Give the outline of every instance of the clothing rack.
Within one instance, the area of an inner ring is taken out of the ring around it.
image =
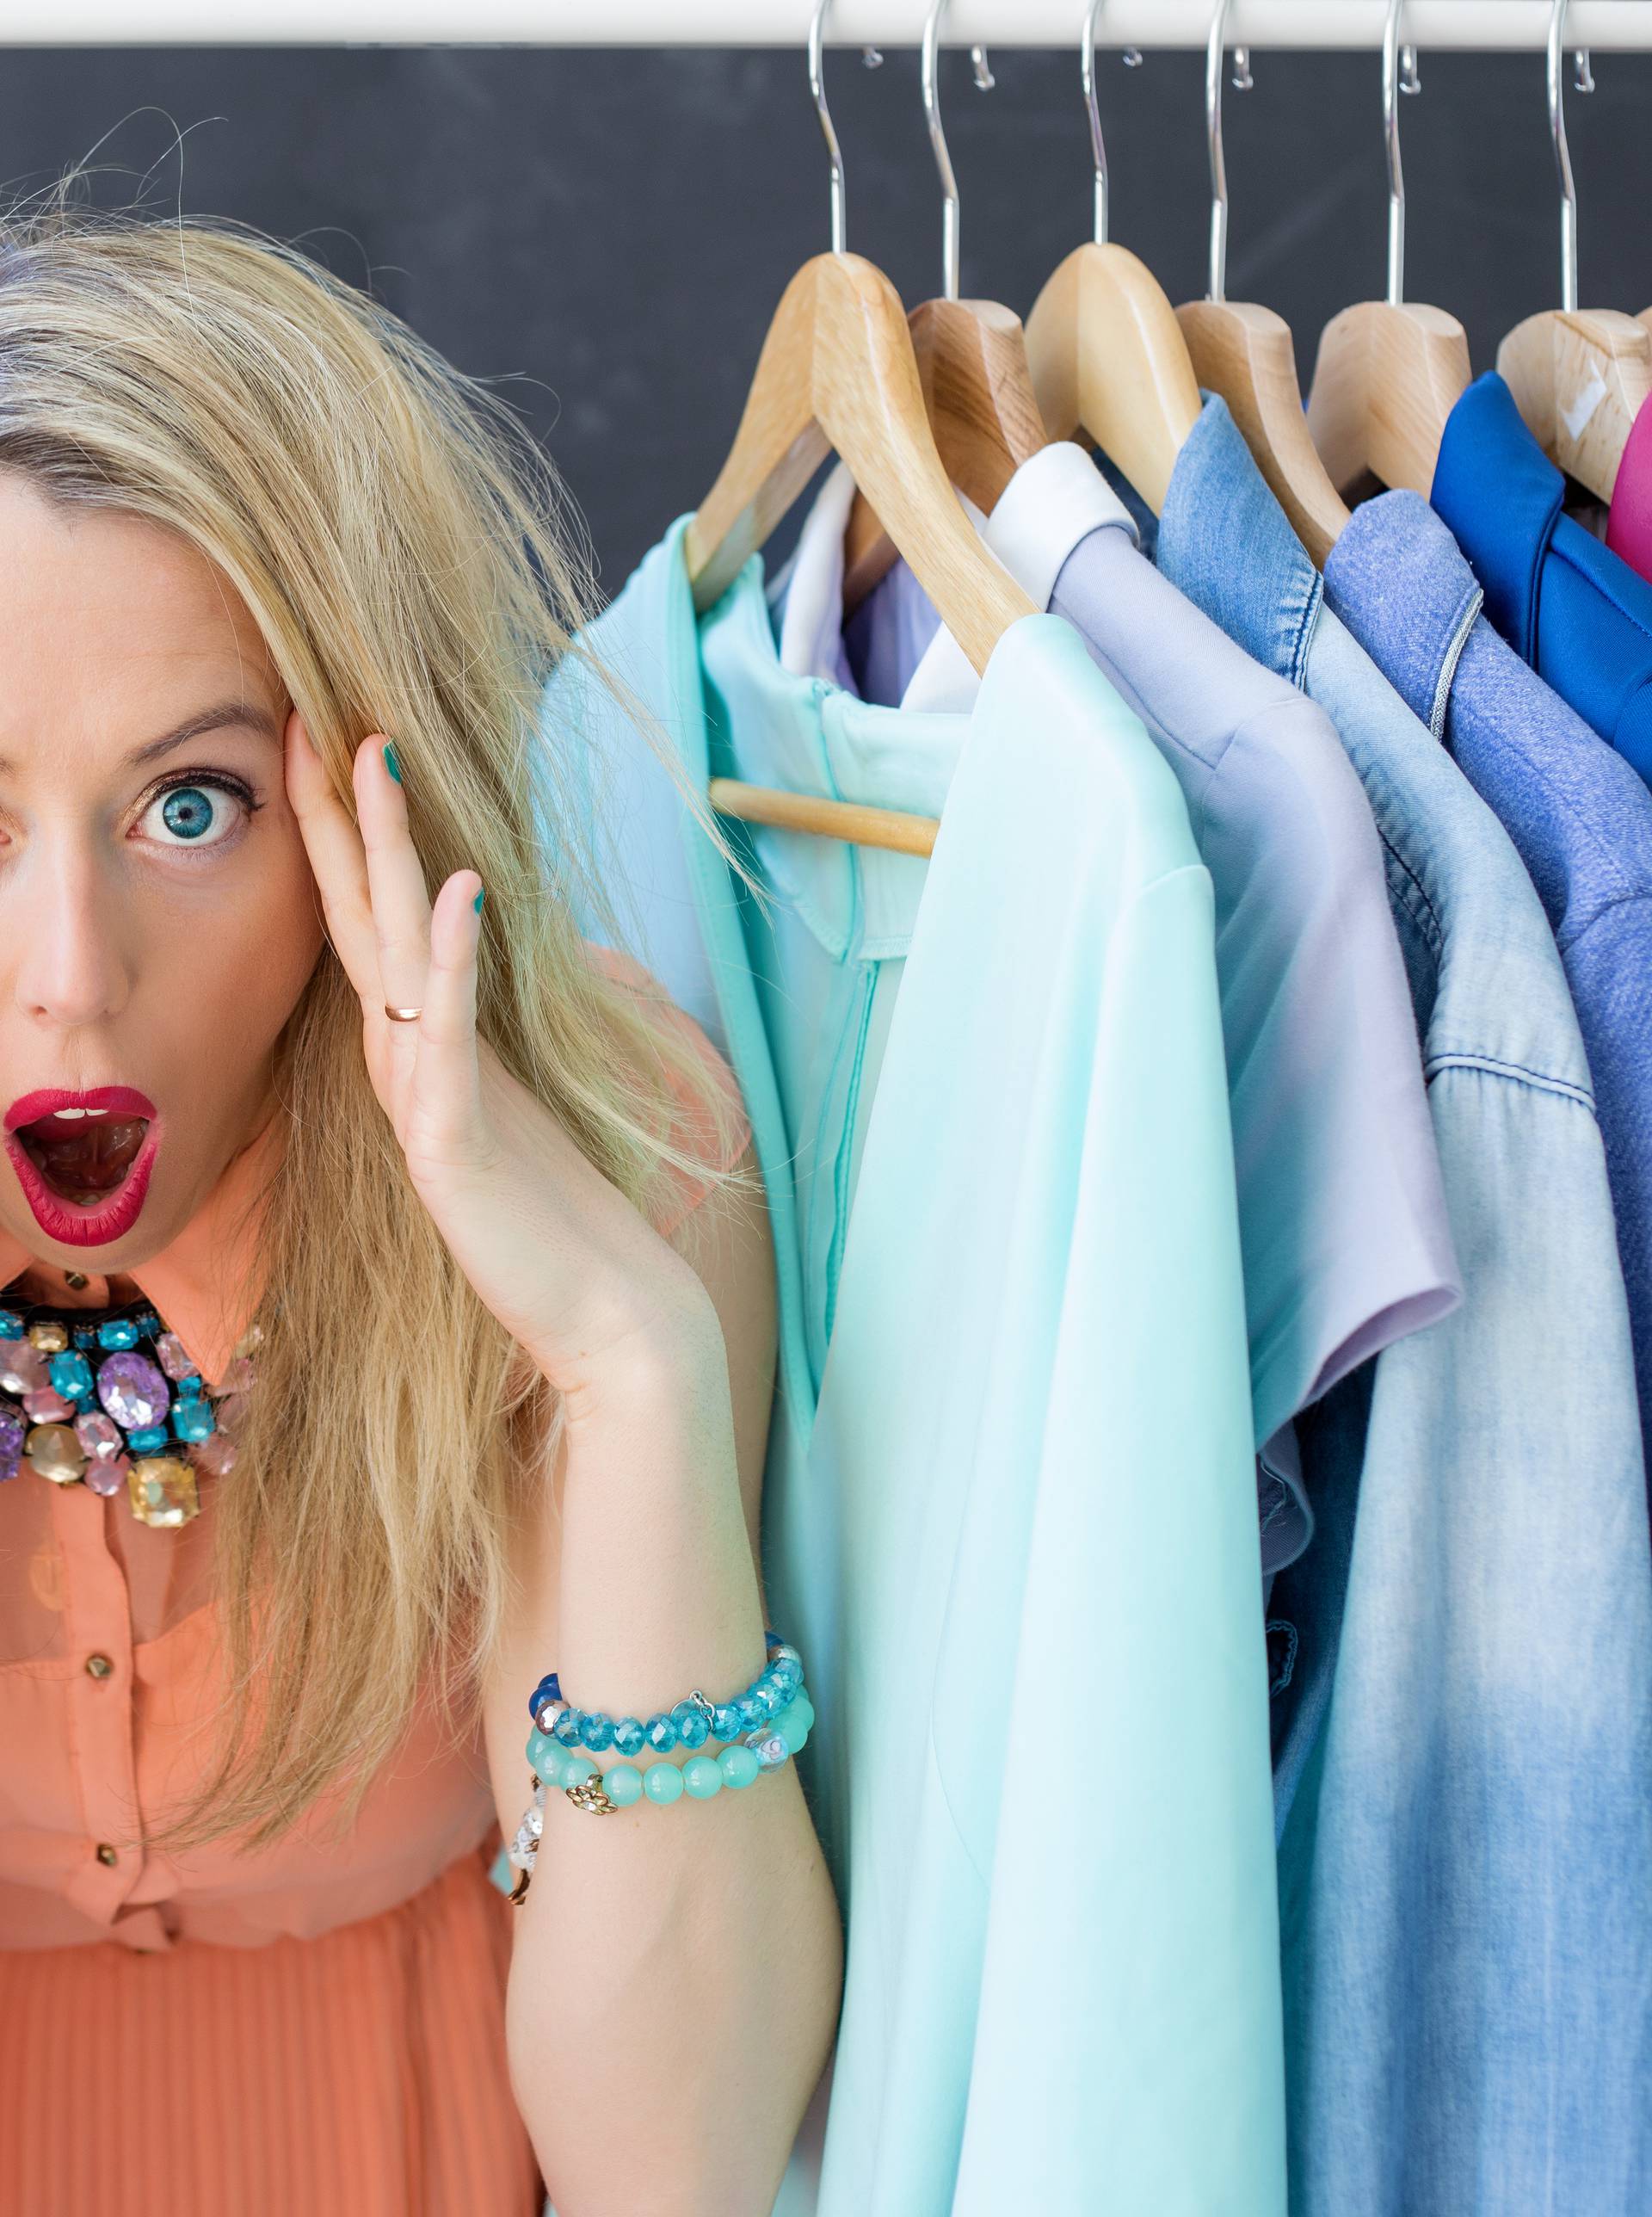
[[[810,0],[11,0],[0,40],[13,46],[444,45],[768,46],[803,48],[811,11]],[[1386,12],[1384,0],[1234,0],[1226,32],[1230,44],[1252,48],[1380,49]],[[1544,50],[1550,11],[1548,0],[1410,0],[1403,17],[1403,38],[1422,50]],[[944,44],[1077,48],[1084,0],[952,0],[943,28]],[[1213,0],[1105,0],[1096,29],[1101,48],[1204,48],[1210,33]],[[835,0],[826,34],[830,46],[914,46],[921,40],[927,0]],[[1609,51],[1652,50],[1652,0],[1574,0],[1567,22],[1567,46]]]

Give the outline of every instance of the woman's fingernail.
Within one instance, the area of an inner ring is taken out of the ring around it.
[[[382,750],[385,767],[392,780],[399,785],[403,783],[402,773],[393,744],[386,742]]]
[[[485,897],[485,887],[479,890],[473,903],[474,910],[478,913],[482,911]]]

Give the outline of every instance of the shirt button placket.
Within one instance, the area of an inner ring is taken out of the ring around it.
[[[78,1793],[88,1832],[83,1859],[66,1889],[76,1907],[101,1924],[113,1925],[143,1873],[145,1859],[137,1799],[130,1596],[122,1566],[107,1541],[104,1500],[82,1485],[53,1489],[52,1519],[65,1570],[65,1635],[81,1663],[68,1687]]]

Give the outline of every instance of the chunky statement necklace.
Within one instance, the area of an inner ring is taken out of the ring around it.
[[[231,1430],[254,1374],[249,1354],[261,1335],[256,1325],[241,1342],[217,1394],[208,1393],[195,1362],[151,1306],[140,1300],[95,1314],[42,1306],[0,1308],[0,1483],[15,1478],[24,1464],[59,1486],[83,1484],[105,1498],[126,1492],[133,1516],[153,1528],[176,1528],[199,1514],[198,1473],[224,1474],[235,1459]]]

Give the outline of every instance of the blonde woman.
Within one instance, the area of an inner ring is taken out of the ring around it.
[[[537,1859],[519,1905],[490,1879],[527,1811],[529,1698],[552,1669],[618,1782],[619,1751],[589,1714],[649,1720],[655,1765],[707,1763],[685,1726],[663,1753],[652,1721],[692,1693],[708,1711],[759,1682],[767,1664],[757,1518],[775,1332],[768,1236],[739,1097],[705,1035],[572,919],[607,913],[578,827],[576,736],[535,738],[539,695],[582,612],[552,479],[513,417],[371,301],[296,253],[224,225],[90,216],[57,196],[0,228],[0,2208],[22,2217],[563,2217],[767,2209],[829,2048],[840,1980],[837,1909],[785,1745],[747,1792],[540,1788]]]

